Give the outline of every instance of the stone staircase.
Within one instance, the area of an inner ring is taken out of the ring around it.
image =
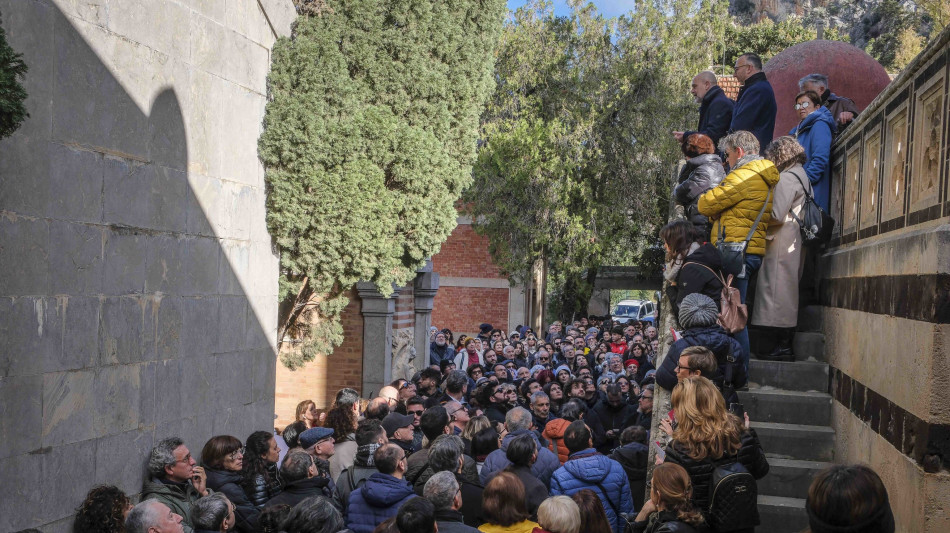
[[[825,362],[823,334],[814,332],[798,332],[794,344],[796,362],[772,362],[753,359],[750,363],[749,391],[740,393],[740,397],[769,459],[770,473],[758,483],[761,526],[756,530],[771,533],[800,532],[808,527],[805,505],[805,498],[813,477],[834,461],[834,432],[831,427],[832,399],[829,393],[829,365]],[[753,339],[753,353],[767,353],[768,338],[757,343]]]

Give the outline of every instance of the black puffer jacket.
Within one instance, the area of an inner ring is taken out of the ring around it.
[[[721,274],[721,257],[714,245],[707,243],[702,245],[691,254],[686,257],[676,277],[676,285],[668,284],[667,293],[675,315],[678,316],[680,305],[685,297],[693,293],[701,293],[709,297],[716,303],[717,307],[721,309],[721,298],[722,284],[717,273]]]
[[[707,217],[699,213],[697,207],[698,198],[706,191],[719,185],[726,175],[720,157],[715,154],[704,154],[689,159],[680,172],[677,185],[674,190],[674,197],[678,203],[684,207],[687,217],[696,227],[702,229],[708,235],[707,225],[709,221]]]
[[[207,487],[215,491],[224,493],[231,503],[235,506],[236,526],[238,530],[244,533],[256,533],[260,510],[251,503],[241,485],[242,479],[241,473],[227,470],[220,470],[206,467],[207,481]]]
[[[647,464],[649,448],[645,445],[637,442],[631,442],[621,447],[615,448],[609,457],[619,462],[624,469],[630,483],[631,491],[635,509],[639,509],[643,506],[645,493]]]
[[[708,532],[709,530],[704,524],[700,526],[694,526],[682,521],[678,520],[675,513],[664,511],[660,511],[652,513],[647,520],[640,522],[633,522],[627,530],[630,533],[699,533]]]
[[[245,479],[243,483],[243,488],[248,499],[255,507],[262,508],[267,501],[281,492],[282,488],[282,484],[280,480],[279,473],[276,463],[269,463],[266,468],[267,470],[267,477],[263,474],[256,474],[249,479]]]
[[[685,468],[692,482],[693,488],[693,502],[705,515],[708,511],[709,504],[712,474],[717,466],[730,464],[734,462],[736,456],[718,458],[714,460],[706,459],[700,462],[691,458],[682,444],[674,440],[666,448],[666,461],[678,464]],[[738,460],[757,480],[763,477],[769,472],[769,464],[754,429],[748,429],[741,434],[741,447],[738,452]]]

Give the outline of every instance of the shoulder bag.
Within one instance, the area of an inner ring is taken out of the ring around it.
[[[798,180],[805,192],[805,198],[801,212],[801,217],[796,216],[793,211],[789,213],[795,221],[799,224],[802,237],[802,241],[805,246],[815,246],[819,247],[825,245],[830,241],[835,223],[834,219],[815,202],[811,185],[806,188],[800,176],[795,171],[790,171]]]
[[[767,206],[769,205],[772,193],[772,187],[769,187],[767,197],[744,241],[738,242],[725,242],[725,229],[721,217],[718,223],[719,227],[716,247],[720,254],[722,265],[722,271],[732,276],[742,278],[745,270],[745,260],[746,250],[749,242],[753,236]]]
[[[729,274],[728,278],[723,278],[722,274],[714,270],[705,264],[693,262],[687,262],[683,264],[683,268],[688,264],[693,264],[704,267],[712,273],[722,283],[720,306],[721,311],[718,317],[718,323],[727,333],[732,334],[742,331],[745,327],[748,319],[748,313],[747,306],[741,302],[741,296],[738,288],[732,286],[733,279],[733,275]]]

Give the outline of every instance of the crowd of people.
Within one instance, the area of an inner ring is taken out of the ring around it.
[[[676,305],[688,294],[698,291],[712,298],[721,308],[720,294],[725,284],[738,289],[741,305],[745,305],[750,280],[759,274],[750,323],[769,331],[777,342],[773,351],[759,355],[763,359],[792,361],[792,342],[798,318],[799,284],[806,261],[801,225],[802,211],[808,198],[827,213],[830,204],[831,148],[834,136],[859,114],[853,101],[830,92],[828,76],[817,73],[801,78],[793,105],[801,122],[785,136],[772,140],[778,106],[773,89],[756,54],[744,54],[735,61],[734,75],[742,84],[735,103],[724,94],[713,72],[701,72],[692,79],[691,92],[701,105],[697,131],[673,132],[686,159],[673,192],[676,202],[683,207],[685,221],[674,222],[660,233],[667,250],[665,276],[670,283],[670,298]],[[734,333],[746,361],[751,356],[748,331],[744,327]],[[732,250],[729,255],[740,259],[724,263],[722,249]]]
[[[787,357],[797,315],[797,285],[803,262],[798,232],[791,221],[808,193],[827,203],[828,150],[833,134],[858,112],[829,91],[826,76],[805,77],[795,106],[803,120],[790,136],[772,140],[777,103],[757,56],[748,53],[737,60],[734,72],[743,85],[736,103],[725,97],[714,75],[705,71],[692,80],[693,93],[702,105],[698,131],[676,133],[688,160],[673,195],[685,207],[686,219],[670,223],[659,232],[667,252],[668,297],[680,329],[659,365],[659,334],[653,322],[615,323],[609,316],[554,323],[542,332],[520,326],[509,334],[486,323],[471,337],[432,327],[427,366],[409,379],[397,379],[367,399],[351,388],[338,391],[329,410],[319,410],[310,399],[299,403],[294,422],[281,429],[256,431],[245,439],[221,434],[203,443],[197,459],[181,438],[167,437],[154,446],[145,461],[148,474],[138,505],[114,486],[95,487],[77,512],[75,530],[141,533],[221,532],[380,533],[583,533],[751,531],[759,524],[754,483],[770,471],[766,455],[736,393],[746,385],[750,349],[745,328],[729,333],[721,326],[723,287],[732,273],[744,303],[750,276],[760,271],[752,323],[776,328],[780,348],[764,357]],[[894,523],[881,479],[866,466],[834,466],[816,476],[807,495],[810,531],[894,531]],[[726,273],[716,237],[723,241],[745,243],[740,271]],[[672,410],[662,414],[654,431],[654,395],[658,386],[671,391]],[[656,465],[648,481],[649,446],[656,446]]]

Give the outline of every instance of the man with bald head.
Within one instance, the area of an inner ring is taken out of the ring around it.
[[[718,79],[712,71],[702,71],[692,79],[690,91],[697,103],[701,103],[699,124],[696,131],[673,132],[675,139],[681,143],[693,133],[700,133],[711,138],[714,145],[718,145],[719,139],[725,135],[731,122],[735,104],[723,91],[718,85]]]
[[[175,513],[166,505],[156,500],[149,499],[143,501],[132,508],[126,517],[125,530],[131,533],[148,533],[152,532],[159,533],[183,533],[185,529],[182,523],[183,517]]]

